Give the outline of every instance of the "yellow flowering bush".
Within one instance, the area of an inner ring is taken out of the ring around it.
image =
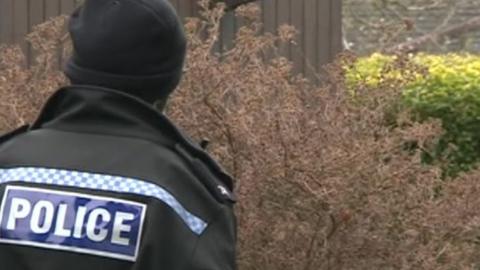
[[[480,55],[458,54],[435,55],[421,54],[405,56],[408,64],[397,64],[399,56],[390,56],[379,54],[373,54],[372,56],[358,59],[347,71],[346,76],[347,83],[352,90],[358,89],[360,85],[372,89],[383,89],[383,84],[396,80],[402,82],[401,86],[403,91],[403,104],[413,111],[419,121],[431,118],[440,119],[445,131],[434,148],[424,154],[424,160],[428,162],[437,162],[442,161],[445,165],[445,174],[454,175],[461,171],[469,170],[480,161]]]

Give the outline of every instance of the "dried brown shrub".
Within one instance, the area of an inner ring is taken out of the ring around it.
[[[0,94],[2,98],[0,102],[0,131],[5,131],[32,121],[40,108],[50,93],[66,82],[61,72],[58,71],[58,64],[65,35],[64,31],[65,17],[59,17],[35,27],[33,32],[27,36],[27,39],[36,53],[31,66],[27,68],[27,60],[21,50],[18,46],[12,46],[0,45]]]
[[[398,111],[394,126],[385,124],[391,110],[397,104],[401,82],[389,81],[373,91],[358,88],[355,97],[343,85],[342,65],[355,60],[346,55],[327,69],[330,84],[320,89],[300,76],[291,75],[292,64],[280,56],[267,61],[264,56],[282,41],[287,43],[293,37],[291,28],[283,27],[278,35],[260,33],[263,26],[256,20],[259,8],[251,4],[236,11],[250,23],[238,31],[235,47],[220,55],[212,53],[223,11],[221,7],[209,10],[207,0],[202,0],[204,18],[189,20],[186,26],[190,42],[189,55],[185,77],[167,112],[197,139],[207,138],[211,141],[210,150],[230,170],[237,180],[240,202],[237,208],[239,219],[239,269],[450,269],[479,269],[480,216],[476,206],[480,205],[478,171],[449,182],[442,181],[436,168],[421,166],[419,150],[404,151],[406,143],[416,141],[421,146],[428,146],[442,131],[437,122],[421,124],[410,122],[407,112]],[[47,93],[62,83],[61,75],[51,67],[54,56],[27,69],[17,63],[23,61],[17,49],[3,48],[0,66],[2,103],[0,108],[2,129],[9,129],[18,124],[31,120]],[[42,29],[61,29],[54,20],[36,29],[40,38]],[[55,55],[55,48],[38,54]],[[61,40],[60,34],[49,40]]]

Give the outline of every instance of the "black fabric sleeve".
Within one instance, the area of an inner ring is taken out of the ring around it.
[[[233,211],[233,207],[225,205],[224,208],[199,239],[191,262],[191,267],[188,269],[197,270],[236,270],[236,241],[237,237],[236,226],[236,219]]]

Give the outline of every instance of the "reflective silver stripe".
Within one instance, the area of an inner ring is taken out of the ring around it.
[[[208,225],[205,221],[186,210],[173,195],[163,188],[155,184],[136,179],[124,177],[74,171],[44,168],[30,167],[17,167],[19,168],[0,169],[0,184],[15,182],[35,183],[97,190],[138,195],[155,198],[163,202],[173,209],[193,232],[198,235],[204,232]]]

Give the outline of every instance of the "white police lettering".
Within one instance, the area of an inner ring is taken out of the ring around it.
[[[114,223],[114,227],[112,237],[112,243],[120,245],[124,245],[127,246],[129,245],[129,239],[127,238],[121,237],[122,233],[127,233],[131,231],[131,226],[125,224],[124,225],[125,221],[130,221],[134,220],[135,216],[133,214],[129,213],[124,213],[118,212],[116,215]]]
[[[16,198],[12,199],[10,215],[7,225],[7,230],[15,230],[16,226],[16,220],[26,218],[29,214],[31,210],[31,206],[28,200],[24,199]]]
[[[38,234],[44,234],[51,230],[54,213],[54,208],[53,204],[49,202],[44,200],[40,200],[34,205],[30,221],[30,226],[33,233]],[[43,221],[42,219],[43,216]]]
[[[109,213],[107,210],[101,208],[95,209],[91,212],[91,213],[88,219],[86,232],[89,239],[96,242],[100,242],[105,240],[107,236],[108,232],[106,229],[98,229],[98,232],[94,232],[97,228],[97,221],[99,225],[105,222],[109,222],[111,218]]]
[[[135,261],[138,251],[146,206],[138,203],[122,200],[81,194],[47,190],[43,189],[7,186],[0,210],[0,243],[26,245],[52,249],[57,249]]]
[[[53,216],[57,216],[54,234],[57,236],[68,237],[72,237],[72,229],[65,229],[67,215],[68,205],[64,204],[60,204],[57,212],[54,212],[54,205],[46,201],[39,201],[33,208],[31,223],[32,231],[38,234],[43,234],[47,232],[51,229]],[[109,232],[105,229],[97,229],[97,225],[110,222],[111,218],[110,213],[105,209],[99,208],[92,211],[89,216],[86,228],[86,235],[90,240],[98,242],[105,240]],[[117,212],[115,216],[113,227],[112,238],[111,242],[115,244],[129,246],[129,238],[121,238],[121,234],[130,232],[132,226],[123,224],[126,221],[132,221],[136,218],[133,214],[124,212]],[[15,230],[15,223],[17,219],[23,219],[29,217],[31,206],[29,201],[20,199],[14,199],[11,206],[9,220],[7,226],[7,230]],[[77,238],[81,238],[86,211],[86,207],[79,207],[76,212],[74,231],[73,237]],[[43,223],[40,219],[42,212],[45,213]]]
[[[66,224],[65,224],[67,216],[68,205],[64,204],[60,204],[58,208],[57,222],[56,223],[54,235],[65,237],[70,237],[71,235],[71,229],[67,229],[65,228]]]
[[[73,237],[79,239],[82,237],[82,232],[83,226],[85,219],[87,208],[83,206],[82,206],[77,209],[76,215],[74,228],[74,232]]]

